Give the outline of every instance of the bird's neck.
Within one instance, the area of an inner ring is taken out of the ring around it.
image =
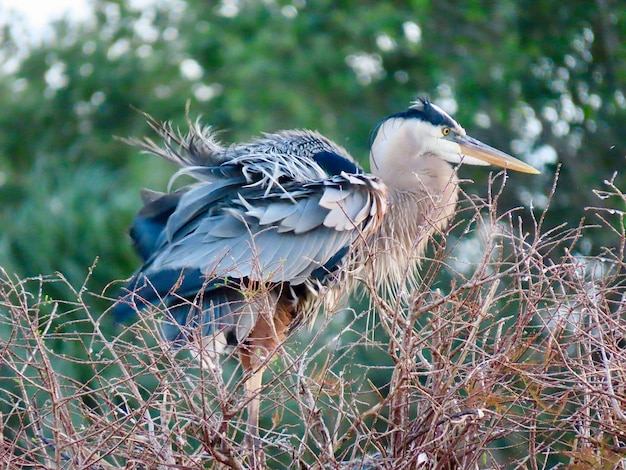
[[[368,244],[373,263],[374,283],[379,286],[383,285],[392,289],[408,281],[410,285],[417,283],[417,269],[431,236],[442,232],[448,225],[454,214],[458,196],[458,181],[455,174],[447,164],[449,169],[447,182],[437,186],[437,191],[428,191],[424,188],[412,191],[389,188],[388,201],[388,211],[378,229],[371,237]]]

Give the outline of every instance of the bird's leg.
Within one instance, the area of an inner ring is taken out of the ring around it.
[[[264,467],[265,461],[263,451],[261,447],[259,433],[260,392],[262,383],[263,367],[257,371],[253,373],[252,377],[246,382],[246,392],[249,396],[247,425],[248,431],[248,436],[251,452],[250,460],[251,468],[255,469]]]
[[[251,372],[251,374],[245,383],[245,396],[247,403],[247,430],[246,441],[250,451],[250,470],[258,470],[265,467],[265,460],[263,451],[261,447],[259,432],[260,394],[262,386],[262,379],[263,373],[266,367],[262,362],[259,357],[254,355],[254,352],[250,352],[246,351],[241,354],[241,361],[245,371]]]
[[[244,372],[247,378],[245,388],[248,412],[247,427],[247,442],[250,449],[250,468],[255,470],[265,468],[265,458],[261,446],[259,431],[259,418],[263,372],[267,368],[268,361],[276,352],[280,343],[284,338],[289,324],[293,318],[285,308],[275,304],[275,297],[271,295],[256,299],[256,309],[259,313],[255,326],[248,336],[246,343],[240,350],[240,357]]]

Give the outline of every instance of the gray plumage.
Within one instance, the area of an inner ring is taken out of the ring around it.
[[[249,143],[225,147],[218,143],[212,130],[194,123],[186,136],[179,135],[168,125],[161,125],[151,120],[151,124],[164,141],[163,148],[148,139],[130,142],[146,151],[161,156],[181,167],[173,176],[170,188],[181,175],[192,176],[197,182],[166,194],[145,192],[145,205],[136,218],[131,234],[145,263],[129,284],[130,292],[116,308],[117,318],[123,318],[150,303],[164,303],[169,309],[164,329],[167,339],[183,339],[200,323],[205,334],[222,333],[230,346],[244,342],[255,322],[247,320],[245,329],[231,307],[234,303],[240,308],[246,301],[245,290],[253,283],[279,293],[273,295],[274,301],[288,303],[294,326],[307,320],[316,312],[326,293],[343,276],[357,245],[374,231],[385,213],[387,189],[377,177],[364,173],[345,150],[316,132],[297,130],[268,134]],[[201,309],[194,307],[193,298],[202,291]]]

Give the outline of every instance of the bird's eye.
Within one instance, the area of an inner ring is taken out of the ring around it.
[[[442,132],[443,136],[447,136],[451,133],[451,129],[448,127],[444,127],[443,129],[442,127]]]

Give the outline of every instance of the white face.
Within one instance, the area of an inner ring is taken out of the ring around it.
[[[416,139],[421,140],[430,137],[433,139],[430,143],[434,154],[438,157],[450,163],[463,163],[471,165],[489,165],[487,163],[472,157],[463,154],[463,150],[457,143],[451,140],[453,137],[464,137],[467,135],[465,129],[456,122],[453,118],[437,105],[429,103],[430,107],[443,116],[445,116],[449,122],[448,124],[436,126],[418,119],[413,119],[419,123],[414,125],[416,131],[414,135]]]
[[[371,171],[382,179],[388,186],[408,190],[417,188],[426,181],[428,187],[441,184],[443,179],[450,178],[453,172],[449,163],[461,163],[469,165],[494,165],[511,170],[538,174],[536,169],[505,153],[468,136],[463,128],[448,116],[444,115],[448,119],[441,119],[435,114],[433,121],[445,121],[439,126],[415,117],[407,116],[390,117],[381,124],[372,145],[370,155]],[[444,112],[430,104],[438,112]]]
[[[379,129],[371,148],[370,157],[371,171],[382,179],[388,186],[404,190],[419,190],[435,185],[435,179],[437,186],[449,183],[453,171],[447,161],[457,162],[461,160],[461,150],[458,144],[445,139],[446,135],[453,130],[440,126],[436,126],[418,119],[391,118],[382,123]],[[462,130],[459,125],[455,130]]]

